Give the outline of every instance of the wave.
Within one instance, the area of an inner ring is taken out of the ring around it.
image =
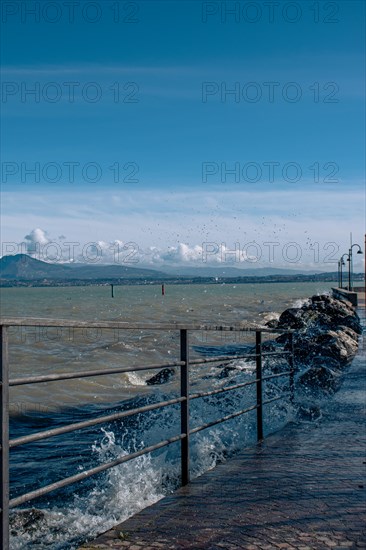
[[[43,550],[51,547],[56,550],[74,550],[83,542],[89,540],[173,491],[180,485],[180,443],[176,443],[125,463],[84,481],[36,500],[33,508],[21,507],[11,512],[11,550]],[[142,449],[180,432],[180,410],[178,404],[109,423],[102,428],[96,427],[51,439],[15,448],[11,468],[11,479],[15,479],[12,497],[33,489],[35,484],[45,485],[61,478]],[[196,478],[256,440],[256,410],[191,436],[191,477]],[[134,408],[177,397],[177,376],[164,386],[154,386],[154,393],[129,399],[108,408],[104,405],[65,409],[53,415],[49,412],[37,411],[11,419],[12,437],[17,437],[31,430],[38,430],[43,426],[52,427],[82,420],[96,415]],[[234,357],[252,349],[245,344],[203,345],[194,346],[195,353],[207,357],[232,356],[229,361],[210,364],[204,371],[192,368],[192,385],[203,388],[238,384],[253,379],[254,362]],[[330,395],[324,389],[304,382],[306,364],[304,355],[304,365],[298,364],[299,370],[297,380],[303,379],[302,385],[297,387],[295,408],[290,404],[288,398],[268,404],[264,409],[265,435],[278,430],[290,421],[307,422],[321,418],[323,401]],[[191,429],[255,404],[255,385],[222,394],[191,400]],[[265,400],[289,391],[288,377],[270,379],[264,383]],[[265,374],[278,373],[289,368],[285,359],[268,358],[264,363]],[[299,315],[305,327],[303,334],[308,330],[309,322],[303,320],[307,308],[298,312],[289,310],[291,323],[299,325]],[[308,313],[319,312],[318,319],[324,321],[321,305],[325,300],[315,300]],[[345,309],[342,315],[342,322],[355,323]],[[323,355],[324,365],[334,364],[334,357]],[[329,312],[337,304],[328,300]],[[144,381],[140,378],[133,383],[140,385]],[[309,306],[309,300],[301,301],[304,306]],[[304,349],[309,347],[305,340]],[[321,345],[324,352],[324,341]]]
[[[75,549],[84,541],[91,539],[176,489],[180,484],[180,443],[175,443],[165,448],[115,467],[80,484],[63,489],[35,501],[36,508],[24,507],[11,511],[11,550],[29,549],[40,550],[51,547],[56,550]],[[59,437],[56,447],[53,439],[29,445],[23,462],[21,454],[16,455],[18,463],[13,473],[18,474],[15,494],[29,490],[39,478],[39,470],[47,465],[47,475],[42,475],[41,484],[45,484],[90,467],[139,450],[178,433],[180,428],[180,407],[175,405],[110,423],[102,428],[89,429],[81,437],[81,431],[72,437],[68,434]],[[255,416],[253,412],[191,436],[191,477],[195,478],[225,460],[247,444],[254,443],[256,436]],[[197,399],[191,402],[191,428],[216,419],[253,404],[255,397],[254,385],[225,394]],[[284,425],[292,415],[291,407],[284,403],[267,407],[265,418],[268,431],[275,431]],[[217,385],[239,383],[252,377],[252,365],[233,359],[229,379],[224,381],[217,380]],[[172,394],[157,391],[154,396],[136,398],[113,409],[135,408],[151,402],[172,398]],[[86,411],[64,411],[62,420],[65,424],[77,415],[77,420],[85,416]],[[280,389],[268,384],[266,391],[269,396]],[[38,423],[33,414],[32,427],[44,421],[38,413]],[[31,451],[33,456],[31,469],[26,461]]]

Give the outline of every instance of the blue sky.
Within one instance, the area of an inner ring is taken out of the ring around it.
[[[351,231],[354,241],[363,245],[365,181],[364,73],[365,5],[363,1],[231,2],[167,1],[111,2],[2,2],[2,68],[2,253],[23,250],[45,250],[45,259],[67,249],[64,242],[74,242],[75,260],[90,261],[82,251],[88,243],[96,243],[97,261],[117,261],[110,248],[133,243],[141,264],[207,266],[202,260],[209,243],[217,243],[218,252],[208,255],[207,261],[252,268],[257,253],[257,265],[336,270],[335,260],[348,249]],[[240,254],[224,254],[239,247]]]

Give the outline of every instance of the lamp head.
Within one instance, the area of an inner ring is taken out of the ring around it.
[[[357,254],[363,254],[362,250],[360,248],[357,252]]]

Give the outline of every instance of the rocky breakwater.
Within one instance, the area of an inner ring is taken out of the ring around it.
[[[278,320],[272,320],[266,323],[266,327],[293,331],[293,345],[295,357],[297,392],[301,391],[313,399],[316,394],[332,393],[337,390],[344,367],[352,360],[358,349],[358,339],[362,329],[358,315],[351,303],[339,300],[326,295],[315,295],[305,302],[302,307],[286,309],[280,316]],[[224,364],[218,364],[216,373],[207,375],[202,378],[226,379],[230,377],[230,382],[235,382],[235,376],[243,370],[243,363],[253,364],[253,359],[243,359],[239,366],[234,352],[232,360]],[[285,332],[275,338],[265,341],[262,346],[263,352],[276,352],[290,349],[290,334]],[[146,381],[146,385],[156,385],[165,384],[175,378],[176,368],[167,368],[160,371]],[[272,358],[263,365],[265,374],[279,373],[288,370],[288,361],[282,357]],[[255,347],[244,350],[246,353],[255,354]],[[236,352],[241,355],[244,351],[239,345]],[[223,351],[218,352],[219,356],[225,354]]]
[[[317,295],[310,298],[301,308],[291,308],[284,311],[278,321],[270,321],[267,325],[273,328],[294,330],[293,341],[296,364],[298,370],[297,383],[306,391],[310,392],[333,393],[337,389],[342,371],[347,364],[352,360],[358,350],[358,338],[362,331],[362,327],[357,313],[351,303],[332,298],[327,295]],[[285,333],[276,338],[277,343],[289,348],[289,335]]]

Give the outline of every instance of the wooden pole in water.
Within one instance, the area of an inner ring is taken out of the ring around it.
[[[162,284],[162,294],[164,297],[165,293],[165,286],[166,285]]]
[[[111,297],[114,298],[114,285],[113,284],[109,285],[111,286]]]

